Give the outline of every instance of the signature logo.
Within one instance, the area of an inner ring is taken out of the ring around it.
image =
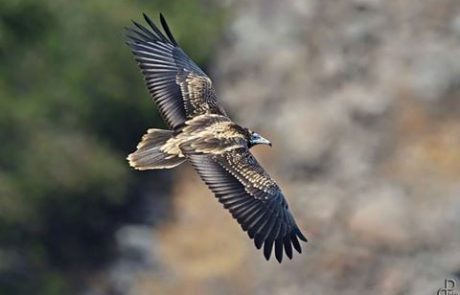
[[[457,291],[456,285],[456,281],[453,279],[446,279],[444,282],[444,287],[439,289],[438,288],[437,295],[459,295],[459,293]]]

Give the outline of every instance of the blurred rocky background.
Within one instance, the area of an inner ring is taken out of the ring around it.
[[[108,1],[7,0],[0,3],[0,294],[71,294],[94,295],[204,294],[435,294],[447,278],[460,281],[460,4],[459,0],[351,0],[347,1],[285,0]],[[145,128],[163,125],[149,98],[128,48],[124,46],[123,27],[145,12],[156,18],[159,11],[165,14],[179,43],[212,77],[224,106],[236,121],[261,133],[275,144],[272,149],[256,146],[254,153],[283,189],[300,226],[310,240],[302,254],[280,264],[275,261],[267,262],[187,164],[170,171],[134,172],[123,158],[134,149]]]

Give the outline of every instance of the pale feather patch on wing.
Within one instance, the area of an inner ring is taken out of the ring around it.
[[[177,76],[177,83],[180,85],[181,91],[185,99],[185,106],[187,114],[193,117],[194,116],[205,114],[210,114],[214,113],[226,116],[226,114],[222,107],[217,102],[217,96],[215,90],[212,85],[212,81],[206,76],[198,75],[195,73],[184,70],[184,72]]]
[[[275,182],[265,171],[250,152],[241,153],[237,149],[224,155],[224,160],[220,162],[227,169],[232,170],[236,177],[243,180],[251,180],[250,182],[246,181],[246,188],[250,193],[254,193],[255,197],[259,197],[259,190],[269,194],[279,189]],[[267,195],[261,196],[267,198]]]

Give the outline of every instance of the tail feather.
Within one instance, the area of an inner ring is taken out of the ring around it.
[[[141,141],[137,146],[137,150],[129,155],[127,159],[132,167],[138,170],[161,169],[172,168],[180,164],[185,161],[185,158],[175,154],[171,154],[163,151],[161,148],[173,135],[173,131],[157,129],[149,129],[145,135],[144,134]]]

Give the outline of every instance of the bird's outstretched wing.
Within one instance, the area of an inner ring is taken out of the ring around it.
[[[215,91],[209,78],[185,53],[177,44],[164,18],[160,15],[161,23],[166,36],[162,33],[150,18],[144,14],[145,21],[150,26],[150,30],[134,21],[134,28],[128,28],[128,42],[145,78],[146,84],[153,99],[157,105],[163,118],[171,129],[178,129],[185,121],[197,115],[210,113],[226,115],[224,109],[217,103]]]
[[[187,157],[201,177],[223,205],[239,223],[243,230],[247,232],[250,238],[254,240],[255,246],[259,249],[264,246],[264,256],[268,260],[274,247],[276,259],[281,263],[283,256],[283,249],[288,257],[292,258],[292,246],[301,254],[301,248],[299,240],[307,241],[297,226],[282,192],[277,185],[264,170],[247,148],[241,147],[233,149],[224,153],[202,152],[195,152],[191,146],[182,146]]]

